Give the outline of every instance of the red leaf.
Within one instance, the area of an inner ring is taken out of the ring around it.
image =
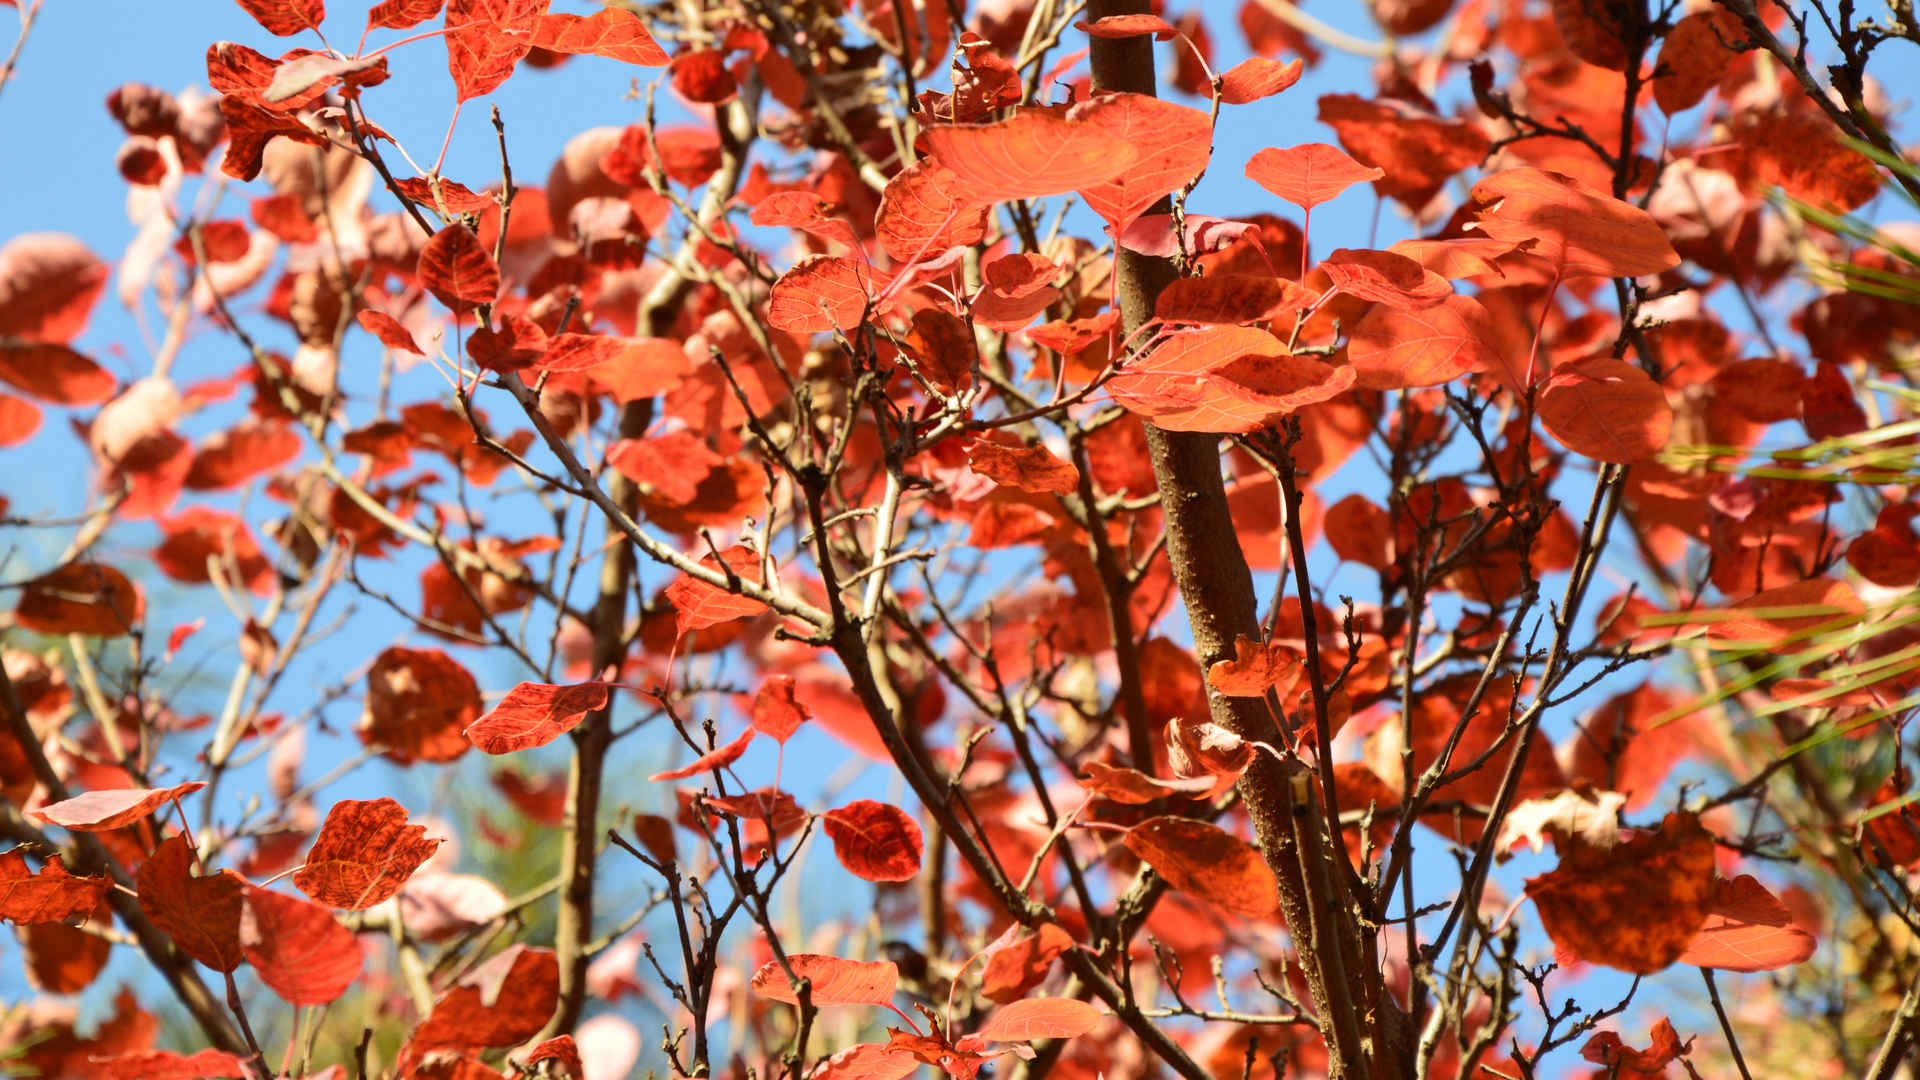
[[[1335,289],[1354,297],[1404,311],[1420,310],[1441,303],[1453,293],[1451,283],[1407,256],[1388,251],[1337,249],[1320,264]]]
[[[419,356],[425,355],[409,331],[390,315],[373,309],[363,309],[355,314],[356,322],[364,329],[373,334],[388,348],[409,352]]]
[[[1721,81],[1736,54],[1729,46],[1745,41],[1746,34],[1737,17],[1730,11],[1716,7],[1689,14],[1680,19],[1666,35],[1656,66],[1658,73],[1652,80],[1655,100],[1661,110],[1670,115],[1692,107]]]
[[[446,0],[381,0],[369,11],[369,28],[407,29],[438,15]]]
[[[163,789],[124,788],[92,791],[30,811],[31,815],[47,822],[75,831],[103,832],[121,828],[143,819],[167,803],[205,787],[205,782],[192,781]]]
[[[894,882],[912,880],[920,870],[923,852],[922,835],[918,824],[898,807],[872,800],[858,800],[823,815],[821,824],[833,843],[836,856],[844,867],[856,876],[871,881]]]
[[[1073,938],[1062,928],[1050,922],[1041,924],[1034,933],[989,950],[987,964],[981,975],[981,994],[1001,1005],[1017,1000],[1043,981],[1056,958],[1074,946]]]
[[[1709,968],[1742,972],[1772,971],[1806,961],[1818,944],[1812,934],[1794,924],[1791,911],[1750,875],[1741,875],[1733,880],[1719,880],[1707,918],[1677,962]]]
[[[759,601],[683,574],[665,588],[665,597],[677,611],[679,633],[686,634],[735,619],[758,614],[766,609]],[[758,585],[763,583],[760,556],[739,544],[720,552],[733,577]],[[718,570],[720,565],[710,553],[699,562],[702,567]]]
[[[502,286],[499,268],[474,233],[463,225],[455,224],[442,229],[426,242],[419,257],[417,274],[420,284],[454,312],[463,313],[480,305],[492,303]]]
[[[1270,148],[1258,151],[1248,163],[1245,174],[1268,191],[1306,210],[1335,198],[1354,183],[1377,180],[1385,175],[1383,170],[1362,165],[1337,147],[1326,144],[1311,143],[1284,149]]]
[[[1231,913],[1250,918],[1269,918],[1275,913],[1279,901],[1277,879],[1258,851],[1246,842],[1202,821],[1163,815],[1138,824],[1127,832],[1124,844],[1173,886]]]
[[[626,353],[629,343],[626,339],[579,333],[563,333],[552,338],[549,345],[534,365],[535,369],[550,374],[582,372],[596,369],[617,359]]]
[[[807,981],[811,1003],[815,1006],[848,1005],[889,1005],[898,980],[898,970],[891,961],[860,962],[821,954],[790,954],[787,959],[795,975]],[[750,986],[756,994],[796,1006],[799,1002],[797,990],[779,961],[775,960],[761,966],[752,978]]]
[[[1057,113],[1029,108],[1015,113],[1011,118],[993,124],[934,127],[923,133],[931,156],[954,173],[970,197],[982,203],[1055,195],[1096,186],[1121,174],[1139,158],[1139,152],[1101,125],[1073,122]]]
[[[248,887],[238,936],[247,960],[265,984],[290,1004],[297,1006],[324,1005],[338,998],[360,977],[363,967],[363,954],[355,934],[336,920],[330,908],[284,893]]]
[[[1092,21],[1084,20],[1075,23],[1074,27],[1093,37],[1112,39],[1124,39],[1151,34],[1159,41],[1167,41],[1177,36],[1179,31],[1164,19],[1153,14],[1123,14],[1107,16]]]
[[[213,434],[195,451],[183,483],[186,488],[199,491],[217,491],[237,488],[255,477],[276,469],[297,457],[304,444],[300,436],[288,423],[248,418],[233,427]]]
[[[750,727],[733,741],[707,753],[686,766],[653,774],[648,777],[649,781],[666,781],[683,779],[725,768],[740,759],[758,732]]]
[[[1162,197],[1184,187],[1205,171],[1210,159],[1212,136],[1211,118],[1204,112],[1141,94],[1119,93],[1101,95],[1070,110],[1067,121],[1097,127],[1134,151],[1134,159],[1126,169],[1101,182],[1081,185],[1078,189],[1087,206],[1120,232]]]
[[[40,428],[42,421],[41,413],[38,407],[28,400],[0,392],[0,447],[9,447],[19,445],[29,440]]]
[[[671,81],[675,90],[690,103],[711,105],[721,104],[734,98],[738,91],[738,82],[727,68],[725,56],[720,50],[707,48],[685,51],[671,61]]]
[[[972,198],[962,178],[936,160],[926,156],[892,177],[884,190],[875,221],[875,234],[886,255],[901,263],[925,262],[953,247],[975,244],[984,236],[991,207]]]
[[[576,1080],[584,1080],[584,1066],[579,1049],[571,1035],[559,1035],[544,1041],[527,1053],[526,1064],[529,1070],[543,1073],[549,1071],[536,1069],[542,1061],[554,1061],[563,1074]]]
[[[0,380],[28,395],[49,403],[70,406],[97,404],[111,398],[116,387],[115,377],[95,362],[66,345],[57,343],[0,344]]]
[[[253,1075],[246,1059],[228,1052],[207,1048],[188,1055],[166,1050],[149,1050],[92,1058],[87,1075],[115,1080],[202,1080],[206,1078],[247,1078]]]
[[[448,48],[448,68],[456,87],[457,100],[462,102],[491,92],[509,78],[515,65],[530,49],[535,28],[548,0],[447,0],[445,40]]]
[[[1599,461],[1628,464],[1649,458],[1667,445],[1674,418],[1664,391],[1636,365],[1604,354],[1560,365],[1542,389],[1536,407],[1545,428],[1569,449]]]
[[[1669,966],[1685,952],[1704,920],[1713,899],[1714,840],[1691,814],[1669,814],[1659,832],[1643,834],[1611,848],[1593,848],[1570,840],[1555,871],[1528,880],[1525,893],[1533,900],[1544,927],[1561,954],[1636,974],[1650,974]]]
[[[246,881],[230,869],[207,877],[192,876],[193,853],[182,834],[164,840],[141,866],[136,878],[139,904],[143,912],[189,956],[215,970],[232,973],[244,960],[238,930]]]
[[[324,0],[238,0],[239,5],[244,9],[270,33],[279,36],[288,36],[319,26],[324,17]]]
[[[384,797],[373,800],[341,800],[329,812],[302,868],[293,875],[294,886],[315,901],[336,908],[361,911],[392,897],[434,852],[442,840],[426,838],[426,827],[407,823],[407,811],[393,799]]]
[[[470,213],[482,213],[498,207],[498,200],[491,194],[475,192],[456,181],[436,176],[396,179],[393,184],[406,198],[419,205],[454,216]]]
[[[90,915],[109,892],[110,883],[105,877],[77,877],[68,873],[58,857],[50,857],[37,875],[27,865],[25,852],[17,848],[0,854],[0,918],[21,924],[65,922]]]
[[[989,478],[997,484],[1036,494],[1071,495],[1078,489],[1079,471],[1074,465],[1060,459],[1044,446],[1008,446],[988,441],[978,441],[968,453],[968,464],[973,471]]]
[[[767,324],[773,328],[795,333],[808,333],[835,330],[848,331],[860,325],[868,305],[868,284],[863,266],[853,258],[820,255],[812,257],[791,268],[774,283],[767,302]]]
[[[1222,103],[1231,105],[1248,104],[1282,92],[1298,82],[1303,72],[1304,62],[1299,57],[1287,62],[1257,57],[1253,57],[1238,64],[1220,76],[1219,98]]]
[[[533,29],[533,46],[555,52],[577,54],[586,53],[643,66],[662,66],[669,62],[668,56],[647,31],[642,20],[632,12],[621,8],[609,7],[590,15],[545,14],[539,17]]]
[[[795,681],[791,675],[775,674],[767,677],[756,694],[751,706],[750,721],[755,730],[784,744],[810,717],[809,711],[795,698]]]
[[[1090,762],[1084,766],[1078,781],[1084,789],[1108,800],[1126,805],[1145,805],[1167,797],[1197,798],[1205,794],[1213,785],[1210,777],[1168,781],[1155,778],[1133,769]]]
[[[1470,196],[1482,206],[1477,228],[1494,239],[1517,244],[1531,239],[1530,253],[1545,259],[1562,279],[1582,276],[1635,277],[1660,273],[1679,265],[1680,259],[1658,223],[1641,208],[1595,191],[1570,176],[1533,168],[1515,168],[1490,176],[1475,184]]]
[[[577,726],[589,712],[606,707],[609,689],[608,683],[596,682],[567,686],[523,682],[516,685],[495,707],[466,729],[464,734],[478,748],[488,754],[502,754],[546,745]]]
[[[1042,997],[1012,1002],[994,1011],[976,1033],[980,1039],[990,1042],[1027,1042],[1048,1038],[1070,1038],[1085,1034],[1100,1025],[1103,1015],[1087,1002],[1069,998],[1048,998]]]
[[[1666,1075],[1666,1067],[1686,1051],[1670,1021],[1664,1017],[1655,1022],[1650,1031],[1651,1044],[1644,1050],[1634,1050],[1627,1047],[1616,1032],[1608,1031],[1598,1032],[1583,1045],[1581,1055],[1585,1060],[1604,1066],[1605,1075],[1623,1080],[1648,1080]]]
[[[1480,301],[1453,293],[1440,303],[1420,310],[1406,310],[1384,305],[1374,305],[1353,329],[1348,342],[1348,361],[1357,372],[1356,385],[1373,389],[1395,389],[1439,385],[1467,373],[1488,368],[1498,359],[1492,318]]]
[[[1155,317],[1167,322],[1214,325],[1264,322],[1274,317],[1289,300],[1304,308],[1310,301],[1311,293],[1285,280],[1267,275],[1229,273],[1175,279],[1162,289],[1156,301]]]
[[[16,236],[0,246],[0,337],[17,337],[37,342],[68,343],[85,328],[91,311],[107,283],[109,267],[75,237],[56,233],[33,233]]]
[[[470,672],[443,651],[435,649],[412,649],[395,646],[381,651],[368,673],[365,709],[358,731],[363,742],[384,748],[386,756],[403,764],[418,760],[440,763],[456,760],[472,746],[461,732],[484,712],[478,686]]]
[[[437,1001],[428,1020],[417,1029],[407,1045],[409,1055],[440,1047],[504,1047],[518,1044],[538,1032],[550,1018],[559,999],[558,961],[552,950],[513,945],[469,973]]]

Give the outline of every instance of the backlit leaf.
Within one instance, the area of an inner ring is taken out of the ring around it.
[[[103,832],[121,828],[141,820],[172,801],[205,787],[205,782],[192,781],[164,789],[127,788],[92,791],[30,811],[33,817],[75,831]]]
[[[1251,918],[1269,918],[1276,912],[1279,899],[1276,877],[1257,850],[1244,841],[1208,823],[1186,818],[1162,816],[1140,823],[1127,832],[1124,844],[1176,888],[1233,914]]]
[[[860,325],[868,304],[868,280],[864,267],[856,259],[834,256],[814,256],[794,266],[775,282],[767,303],[767,323],[774,328],[796,333],[809,333],[833,330],[848,331]]]
[[[1670,814],[1658,832],[1645,833],[1608,850],[1570,843],[1555,871],[1527,880],[1526,892],[1537,908],[1543,925],[1559,951],[1574,958],[1636,974],[1652,974],[1680,959],[1705,921],[1714,898],[1715,845],[1713,839],[1691,814]]]
[[[912,880],[920,870],[923,847],[920,827],[911,817],[897,807],[873,800],[858,800],[822,815],[822,826],[833,843],[836,857],[854,875],[870,881],[894,882]]]
[[[1809,958],[1818,944],[1814,936],[1794,923],[1790,910],[1749,874],[1716,882],[1715,893],[1706,919],[1678,962],[1696,966],[1742,972],[1770,971],[1797,964]]]
[[[846,1005],[884,1005],[890,1003],[899,977],[896,965],[888,961],[855,961],[822,954],[789,954],[787,960],[795,975],[807,981],[811,1003],[815,1006]],[[797,988],[779,961],[775,960],[762,965],[750,980],[754,993],[774,1000],[797,1005],[799,1001]]]
[[[337,921],[331,909],[278,891],[248,887],[241,917],[239,940],[247,960],[263,983],[294,1006],[325,1005],[342,995],[363,973],[363,955],[355,934]]]
[[[1352,184],[1380,179],[1385,173],[1380,169],[1362,165],[1337,147],[1320,143],[1310,143],[1283,149],[1267,148],[1255,154],[1246,167],[1245,174],[1269,192],[1306,210],[1336,198]]]
[[[1106,93],[1073,108],[1068,114],[1068,123],[1090,125],[1105,131],[1135,152],[1128,168],[1099,183],[1082,185],[1078,189],[1087,206],[1117,229],[1124,229],[1158,200],[1194,181],[1206,168],[1211,154],[1212,128],[1208,113],[1141,94]]]
[[[1560,365],[1546,382],[1537,399],[1537,412],[1549,432],[1568,448],[1599,461],[1627,464],[1646,459],[1666,447],[1674,419],[1664,391],[1636,365],[1604,354]]]
[[[594,682],[568,686],[523,682],[518,684],[495,706],[465,730],[464,734],[479,749],[488,754],[503,754],[545,745],[577,726],[592,711],[606,706],[609,690],[608,683]]]
[[[1085,1034],[1101,1024],[1102,1014],[1091,1005],[1078,999],[1041,997],[1012,1002],[995,1010],[976,1033],[979,1038],[991,1042],[1025,1042],[1050,1038],[1070,1038]]]
[[[21,924],[66,922],[90,914],[107,894],[111,883],[105,877],[79,877],[69,874],[58,857],[49,858],[36,875],[29,868],[24,850],[15,849],[0,854],[0,918]]]
[[[642,20],[630,10],[609,6],[590,15],[542,14],[533,27],[532,43],[535,47],[561,53],[590,54],[642,66],[661,66],[668,63],[668,56],[648,32]]]
[[[472,231],[457,223],[443,228],[427,241],[420,254],[417,271],[420,283],[451,310],[461,313],[494,301],[501,287],[500,272],[492,257]]]
[[[324,17],[324,0],[238,0],[239,5],[270,33],[279,36],[288,36],[319,26]]]
[[[964,190],[974,199],[984,203],[1054,195],[1090,188],[1119,176],[1134,164],[1141,154],[1104,126],[1088,122],[1075,122],[1056,112],[1029,108],[1017,112],[1010,118],[993,124],[932,127],[923,134],[932,157],[958,177]]]
[[[216,971],[232,972],[245,960],[238,936],[246,881],[230,869],[203,878],[192,875],[195,859],[183,835],[175,835],[164,840],[141,866],[136,878],[139,905],[144,913],[188,955]]]
[[[384,797],[373,800],[341,800],[329,812],[302,868],[292,876],[295,887],[315,901],[338,909],[361,910],[379,904],[394,895],[433,853],[442,840],[427,838],[425,826],[408,823],[406,810],[393,799]]]

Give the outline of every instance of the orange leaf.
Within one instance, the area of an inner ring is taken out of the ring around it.
[[[1143,805],[1168,797],[1198,798],[1206,794],[1212,786],[1211,777],[1203,777],[1170,781],[1157,779],[1135,769],[1112,766],[1097,762],[1087,762],[1078,781],[1084,789],[1103,798],[1125,805]]]
[[[1746,32],[1732,11],[1715,7],[1687,15],[1680,19],[1666,35],[1656,66],[1658,73],[1652,80],[1655,100],[1661,110],[1670,115],[1687,109],[1697,104],[1720,82],[1736,55],[1728,46],[1745,41]]]
[[[308,854],[304,867],[293,875],[293,885],[313,900],[337,908],[359,911],[376,905],[393,896],[434,852],[442,840],[427,838],[425,826],[407,823],[407,812],[396,800],[384,797],[373,800],[343,800],[332,807]]]
[[[767,324],[777,329],[798,333],[851,330],[861,324],[868,306],[868,282],[862,265],[851,257],[813,256],[791,268],[774,283],[767,302]]]
[[[1241,634],[1234,642],[1234,659],[1217,661],[1209,667],[1208,681],[1220,694],[1231,697],[1262,697],[1271,688],[1284,697],[1301,672],[1299,659],[1292,649],[1275,640],[1260,644]]]
[[[642,66],[662,66],[668,63],[668,56],[648,32],[641,18],[631,11],[613,6],[586,16],[559,14],[542,14],[534,24],[532,42],[535,47],[555,52],[577,54],[586,53]]]
[[[1372,389],[1400,389],[1443,384],[1464,374],[1491,366],[1498,356],[1492,319],[1484,306],[1474,298],[1453,293],[1434,306],[1410,311],[1382,304],[1371,307],[1350,333],[1347,350],[1349,362],[1356,372],[1356,385]]]
[[[795,697],[795,681],[791,675],[775,674],[767,677],[754,697],[750,712],[750,723],[755,730],[784,744],[810,717],[808,711]]]
[[[835,854],[843,866],[856,876],[871,881],[895,882],[911,880],[919,873],[923,851],[921,830],[913,819],[897,807],[873,800],[858,800],[822,816],[822,826],[833,843]]]
[[[1246,842],[1202,821],[1163,815],[1138,824],[1126,833],[1125,845],[1168,881],[1170,885],[1231,913],[1250,918],[1271,918],[1278,906],[1277,880],[1258,851]]]
[[[356,322],[364,329],[374,334],[386,347],[424,356],[424,352],[418,345],[409,331],[390,315],[373,309],[363,309],[355,314]]]
[[[1232,105],[1248,104],[1282,92],[1299,81],[1305,62],[1299,58],[1286,62],[1258,57],[1253,57],[1241,62],[1220,76],[1219,98],[1222,103]]]
[[[897,967],[890,961],[861,962],[820,954],[790,954],[786,960],[795,975],[807,981],[811,1003],[815,1006],[844,1005],[888,1005],[899,979]],[[778,959],[762,965],[751,979],[751,988],[758,995],[797,1006],[799,1000],[797,989]]]
[[[609,691],[608,683],[594,682],[568,686],[520,682],[497,705],[463,732],[480,751],[497,755],[546,745],[577,726],[589,712],[605,707]]]
[[[1517,244],[1534,240],[1529,252],[1546,260],[1562,279],[1584,276],[1635,277],[1660,273],[1679,265],[1680,259],[1659,224],[1641,208],[1591,189],[1572,177],[1534,168],[1513,168],[1486,178],[1474,185],[1470,197],[1482,207],[1476,227],[1493,239]]]
[[[465,975],[435,1003],[432,1013],[410,1038],[402,1058],[444,1047],[478,1048],[514,1046],[536,1034],[549,1020],[559,1000],[558,961],[553,951],[515,944]],[[406,1076],[407,1068],[397,1070]]]
[[[973,198],[960,177],[932,157],[920,159],[891,178],[883,192],[873,230],[886,255],[901,263],[925,262],[953,247],[976,244],[984,235],[991,207]]]
[[[1818,944],[1812,934],[1794,924],[1790,910],[1750,875],[1741,875],[1733,880],[1718,880],[1707,918],[1677,962],[1709,968],[1742,972],[1773,971],[1802,962],[1812,954]]]
[[[1078,489],[1079,472],[1073,465],[1060,459],[1043,446],[1012,447],[989,441],[981,441],[974,444],[968,455],[968,464],[971,469],[1001,485],[1040,495],[1050,494],[1065,495],[1074,493]]]
[[[1106,16],[1095,20],[1082,20],[1074,24],[1075,28],[1093,37],[1112,39],[1124,39],[1151,34],[1157,41],[1167,41],[1178,35],[1179,31],[1164,19],[1153,14],[1122,14]]]
[[[722,769],[737,761],[744,753],[758,732],[750,727],[734,740],[711,751],[685,766],[653,774],[647,778],[654,782],[682,779]]]
[[[1388,251],[1338,249],[1321,262],[1321,268],[1328,276],[1334,288],[1351,296],[1403,311],[1421,310],[1442,303],[1454,292],[1445,278],[1406,256]]]
[[[324,17],[324,0],[238,0],[239,5],[271,34],[278,36],[289,36],[308,29],[318,28]]]
[[[1537,411],[1545,427],[1567,448],[1599,461],[1628,464],[1649,458],[1667,445],[1674,420],[1665,392],[1636,365],[1604,354],[1559,365],[1543,387],[1537,401]]]
[[[1070,1038],[1085,1034],[1100,1025],[1103,1015],[1091,1005],[1078,999],[1041,997],[1012,1002],[995,1010],[976,1032],[977,1037],[988,1042],[1026,1042],[1049,1038]]]
[[[1245,175],[1270,192],[1308,211],[1315,206],[1333,200],[1352,184],[1382,179],[1384,170],[1363,165],[1335,146],[1319,143],[1310,143],[1283,149],[1269,148],[1257,152],[1246,166]]]
[[[750,597],[683,575],[667,586],[665,596],[677,611],[677,631],[684,634],[736,619],[758,614],[766,609],[761,602]],[[760,556],[741,545],[734,545],[720,553],[732,577],[758,585],[763,582]],[[718,569],[720,565],[710,553],[700,561],[700,565],[709,569]]]
[[[1120,232],[1162,197],[1189,184],[1205,171],[1211,155],[1212,123],[1208,113],[1141,94],[1115,93],[1101,95],[1068,111],[1068,123],[1090,125],[1105,131],[1135,152],[1135,158],[1126,169],[1101,182],[1078,187],[1088,207]]]
[[[1139,159],[1140,153],[1101,124],[1074,122],[1057,112],[1030,107],[993,124],[934,127],[923,133],[930,155],[958,177],[965,192],[981,203],[1056,195],[1092,187],[1119,176]]]

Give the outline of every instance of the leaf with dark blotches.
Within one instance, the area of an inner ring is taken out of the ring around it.
[[[1279,900],[1277,879],[1258,851],[1245,841],[1203,821],[1163,815],[1138,824],[1126,833],[1125,845],[1177,889],[1231,913],[1250,918],[1269,918],[1276,912]]]
[[[465,730],[464,735],[479,749],[488,754],[502,754],[545,745],[577,726],[589,712],[605,707],[608,699],[609,685],[600,681],[568,686],[523,682],[516,685],[498,704]]]
[[[293,875],[293,884],[313,900],[337,908],[362,911],[392,897],[436,850],[442,840],[427,838],[425,826],[407,823],[407,812],[397,801],[384,797],[373,800],[343,800],[332,807],[301,869]]]
[[[815,1006],[846,1005],[889,1005],[897,984],[898,972],[896,965],[888,961],[855,961],[822,954],[790,954],[786,960],[795,975],[807,981],[811,1003]],[[751,990],[764,997],[794,1005],[799,1003],[798,990],[779,960],[763,964],[751,979]]]
[[[968,453],[968,468],[1000,485],[1039,495],[1068,495],[1077,491],[1079,480],[1078,468],[1060,459],[1044,446],[1011,446],[989,441],[977,441]]]
[[[834,845],[835,854],[843,866],[856,876],[871,881],[897,882],[911,880],[920,870],[923,853],[922,835],[919,825],[899,807],[873,800],[858,800],[824,814],[821,824]]]
[[[230,869],[199,878],[192,874],[195,858],[183,835],[176,835],[164,840],[141,866],[136,878],[139,905],[148,918],[169,936],[188,955],[216,971],[233,972],[244,960],[239,934],[246,881]]]
[[[329,908],[295,896],[250,886],[246,891],[240,926],[240,943],[247,960],[265,984],[290,1004],[297,1006],[324,1005],[336,999],[362,975],[363,955],[356,935],[337,920]]]
[[[1528,880],[1526,890],[1558,952],[1573,958],[1637,974],[1658,972],[1678,960],[1687,950],[1706,919],[1714,899],[1715,842],[1692,814],[1669,814],[1659,831],[1644,833],[1611,848],[1596,848],[1570,841],[1556,870]]]
[[[33,817],[75,831],[109,831],[130,825],[153,813],[165,804],[207,786],[204,782],[192,781],[164,789],[125,788],[91,791],[29,812]]]
[[[0,918],[20,924],[60,923],[90,914],[108,893],[110,882],[105,877],[80,877],[69,874],[58,857],[49,858],[37,874],[29,868],[24,850],[14,849],[0,854]]]

